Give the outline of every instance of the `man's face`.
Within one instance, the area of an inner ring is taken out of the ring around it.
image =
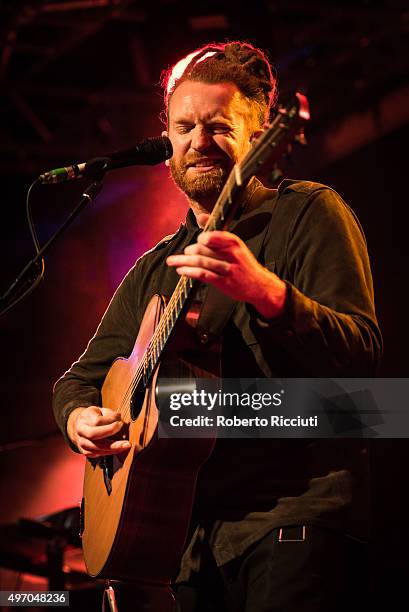
[[[173,146],[173,156],[170,161],[172,177],[181,190],[191,199],[212,207],[224,184],[229,173],[236,162],[242,159],[250,147],[250,141],[252,120],[251,111],[248,104],[236,86],[232,83],[207,84],[202,82],[185,81],[177,87],[170,100],[169,107],[169,130],[168,134]]]

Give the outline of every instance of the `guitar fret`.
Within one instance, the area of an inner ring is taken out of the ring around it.
[[[146,378],[147,362],[147,354],[143,360],[142,367],[142,369],[144,378]],[[146,350],[149,350],[149,346],[148,349]]]
[[[160,357],[161,351],[162,353],[163,345],[159,337],[156,344],[157,348],[157,349],[155,357],[155,364],[156,364]]]

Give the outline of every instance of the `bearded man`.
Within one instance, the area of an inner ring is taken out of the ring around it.
[[[72,448],[90,458],[125,452],[131,443],[115,438],[123,425],[119,413],[101,405],[100,390],[109,367],[118,356],[130,356],[148,301],[157,293],[171,295],[181,274],[204,283],[204,304],[211,291],[232,305],[222,325],[216,308],[210,309],[205,332],[200,328],[202,345],[218,330],[221,342],[221,376],[226,377],[343,377],[372,376],[381,353],[382,343],[374,309],[372,281],[364,234],[353,212],[330,187],[306,181],[283,181],[277,190],[267,189],[256,179],[251,180],[242,196],[243,216],[230,231],[201,232],[233,166],[242,160],[267,122],[276,98],[276,83],[266,54],[245,42],[206,45],[178,63],[165,79],[166,131],[174,150],[169,164],[173,180],[186,195],[189,207],[185,224],[138,260],[118,288],[96,332],[83,355],[55,385],[54,408],[57,421]],[[354,589],[363,582],[361,567],[368,535],[368,456],[365,440],[299,439],[218,439],[210,457],[199,472],[188,540],[175,583],[178,611],[313,612],[344,610]],[[136,603],[125,608],[154,610],[148,603],[140,609]]]

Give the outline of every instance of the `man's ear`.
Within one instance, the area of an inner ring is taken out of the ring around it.
[[[164,137],[168,137],[168,133],[165,129],[163,132],[162,130],[161,136]],[[170,164],[169,159],[166,159],[165,161],[165,165],[169,167]]]

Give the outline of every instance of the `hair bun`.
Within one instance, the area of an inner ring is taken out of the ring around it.
[[[276,76],[273,72],[267,56],[262,50],[256,48],[249,43],[237,41],[223,43],[211,43],[191,53],[180,61],[167,73],[162,81],[166,90],[165,101],[167,106],[170,97],[178,84],[187,79],[200,80],[210,83],[229,81],[234,82],[245,96],[259,104],[259,114],[260,124],[268,120],[269,115],[276,98]]]

